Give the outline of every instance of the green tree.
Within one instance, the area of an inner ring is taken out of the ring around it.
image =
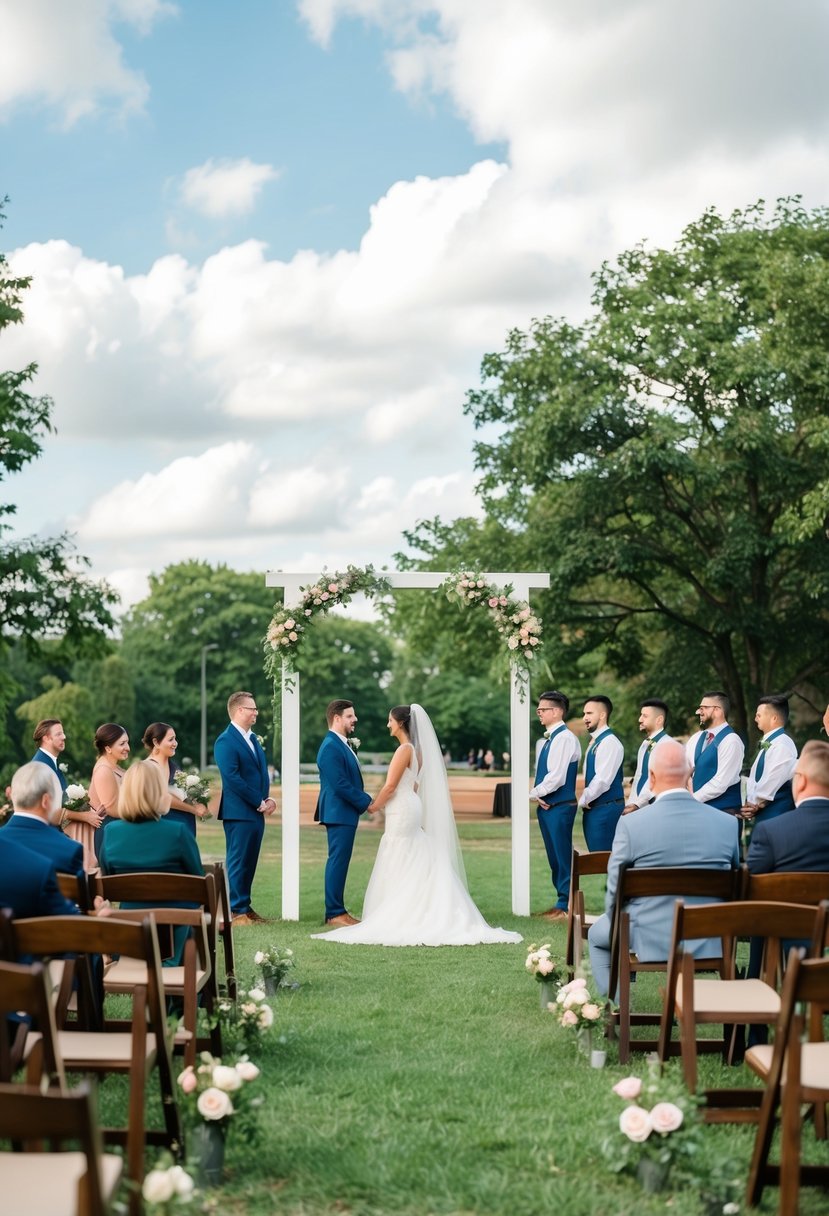
[[[272,729],[271,692],[262,670],[261,641],[273,612],[273,592],[265,586],[263,573],[239,573],[225,566],[192,560],[171,565],[150,578],[150,594],[125,615],[120,654],[132,675],[135,692],[135,744],[140,747],[140,735],[152,721],[168,721],[175,727],[180,742],[179,755],[198,759],[200,735],[200,681],[202,648],[209,645],[218,647],[206,654],[208,755],[214,739],[227,725],[226,701],[231,692],[242,688],[252,692],[261,708],[257,731],[268,738]]]
[[[11,538],[11,520],[17,509],[12,502],[0,502],[0,732],[0,751],[8,755],[14,748],[6,728],[8,706],[20,689],[10,676],[5,659],[18,639],[33,656],[40,652],[46,640],[53,640],[52,655],[73,658],[79,653],[105,648],[104,631],[113,626],[111,610],[118,597],[103,583],[92,579],[84,572],[89,562],[77,554],[68,534],[53,538]],[[0,372],[0,480],[4,480],[41,455],[43,436],[53,431],[51,399],[29,392],[38,368],[33,362],[22,370]],[[11,275],[5,256],[0,252],[0,331],[23,320],[22,299],[31,279]]]
[[[30,738],[37,723],[44,719],[53,718],[61,720],[67,739],[67,743],[63,758],[69,769],[85,783],[89,780],[95,757],[92,742],[97,724],[95,716],[93,698],[88,689],[74,682],[62,683],[54,677],[45,677],[43,681],[44,689],[38,696],[17,706],[16,716],[25,724],[26,732]],[[30,756],[35,747],[31,744]]]
[[[761,203],[724,219],[711,209],[686,229],[673,249],[634,248],[596,273],[592,315],[580,326],[547,317],[509,335],[505,351],[483,358],[483,386],[469,393],[465,409],[490,437],[475,444],[487,519],[513,537],[510,562],[551,571],[551,592],[546,596],[547,660],[552,670],[573,671],[584,654],[599,650],[608,668],[654,695],[663,690],[687,713],[705,687],[722,685],[732,698],[736,728],[747,734],[754,702],[761,693],[791,688],[815,704],[829,692],[827,634],[829,594],[829,210],[805,211],[796,200],[782,200],[771,214]]]

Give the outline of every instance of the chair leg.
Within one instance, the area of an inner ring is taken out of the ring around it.
[[[781,1130],[780,1191],[780,1213],[797,1213],[800,1181],[801,1120],[798,1088],[797,1084],[791,1082],[783,1086]]]
[[[779,1099],[779,1088],[768,1080],[760,1108],[757,1131],[750,1166],[746,1197],[746,1202],[749,1207],[755,1207],[759,1205],[763,1192],[768,1170],[768,1159],[771,1147],[775,1125],[775,1116]]]

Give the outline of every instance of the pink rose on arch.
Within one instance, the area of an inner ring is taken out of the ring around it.
[[[642,1082],[640,1078],[634,1076],[630,1076],[620,1081],[613,1087],[613,1091],[621,1098],[625,1100],[633,1101],[640,1095],[642,1088]]]
[[[498,597],[491,597],[488,601],[488,605],[492,608],[498,607],[499,603]]]
[[[578,1017],[572,1010],[567,1009],[562,1013],[561,1020],[561,1025],[564,1027],[572,1027],[578,1025]]]
[[[650,1112],[653,1129],[660,1135],[665,1136],[675,1131],[682,1125],[684,1117],[682,1110],[674,1104],[669,1102],[662,1102],[653,1106]]]
[[[643,1142],[648,1138],[653,1128],[650,1112],[636,1105],[630,1105],[621,1113],[619,1120],[619,1127],[621,1132],[634,1142]]]
[[[339,589],[337,582],[333,582],[328,585],[328,591],[333,594],[337,593]]]

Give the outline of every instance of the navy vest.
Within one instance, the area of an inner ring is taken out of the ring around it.
[[[624,795],[623,784],[623,767],[621,763],[608,790],[599,795],[589,806],[592,808],[623,800]],[[603,733],[597,744],[592,742],[586,754],[585,769],[585,783],[588,787],[595,776],[595,756],[597,749],[605,739],[617,737],[611,730]]]
[[[663,728],[655,734],[648,742],[645,748],[641,774],[636,787],[636,793],[640,794],[648,779],[650,753],[657,742],[665,736],[666,732]]]
[[[548,803],[548,808],[576,801],[576,783],[578,768],[578,759],[574,759],[568,766],[563,784],[543,799]],[[553,731],[540,751],[535,776],[535,785],[538,786],[547,774],[547,759],[553,738],[567,728],[564,723],[560,723],[558,727]]]
[[[755,823],[759,823],[777,816],[794,808],[794,803],[791,780],[784,780],[774,796],[767,804],[755,817]],[[767,748],[760,751],[754,775],[754,780],[759,782],[763,775]],[[771,741],[784,733],[784,729],[781,727],[770,735],[767,742]]]
[[[718,766],[718,748],[722,740],[734,732],[727,724],[724,729],[718,732],[708,746],[704,747],[705,739],[708,732],[702,732],[695,748],[695,765],[692,780],[692,787],[695,792],[715,776]],[[737,811],[742,806],[741,784],[739,779],[721,794],[711,800],[706,804],[722,810]]]

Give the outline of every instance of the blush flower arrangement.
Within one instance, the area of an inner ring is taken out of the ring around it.
[[[558,1008],[558,1021],[561,1026],[578,1032],[592,1029],[601,1021],[603,1014],[603,1006],[590,995],[585,977],[577,977],[559,988],[555,1003]]]
[[[235,1056],[243,1056],[250,1050],[256,1051],[261,1048],[274,1022],[274,1011],[266,1001],[266,993],[262,988],[254,987],[248,990],[237,989],[237,1001],[220,1000],[215,1007],[215,1016],[221,1026],[222,1042]]]
[[[264,1100],[248,1087],[260,1077],[260,1069],[244,1055],[229,1065],[207,1052],[201,1052],[198,1065],[186,1067],[178,1076],[181,1104],[187,1121],[192,1125],[203,1123],[219,1124],[225,1131],[231,1120],[243,1125],[247,1135],[258,1118],[258,1110]]]
[[[512,585],[501,587],[487,581],[480,572],[461,571],[450,576],[441,586],[448,599],[462,607],[478,606],[486,611],[504,642],[510,662],[514,665],[519,683],[522,701],[529,686],[533,660],[541,645],[542,621],[532,610],[528,602],[514,597]]]
[[[389,589],[388,581],[376,572],[373,566],[359,567],[349,565],[345,572],[322,573],[316,583],[302,588],[299,604],[281,606],[276,609],[263,642],[266,674],[275,682],[281,678],[283,667],[290,673],[295,669],[296,660],[314,618],[325,614],[337,605],[347,604],[358,593],[376,596],[385,594]]]
[[[145,1210],[149,1216],[170,1216],[190,1204],[195,1186],[194,1180],[188,1171],[180,1165],[173,1164],[169,1154],[164,1154],[153,1169],[146,1174],[142,1187]]]
[[[700,1115],[698,1098],[689,1094],[681,1079],[672,1074],[660,1075],[659,1064],[656,1060],[649,1062],[649,1074],[644,1080],[634,1075],[624,1078],[612,1087],[614,1094],[626,1104],[620,1112],[612,1115],[600,1149],[612,1172],[634,1174],[645,1191],[692,1189],[699,1194],[705,1211],[718,1216],[733,1216],[740,1211],[739,1197],[743,1184],[731,1160],[722,1159],[710,1142],[710,1134]]]
[[[538,946],[532,944],[528,945],[525,967],[538,983],[555,985],[559,984],[564,971],[553,959],[549,942]]]
[[[257,951],[254,956],[254,963],[260,969],[264,981],[270,981],[275,989],[283,982],[288,974],[297,965],[292,948],[272,945],[265,950]]]

